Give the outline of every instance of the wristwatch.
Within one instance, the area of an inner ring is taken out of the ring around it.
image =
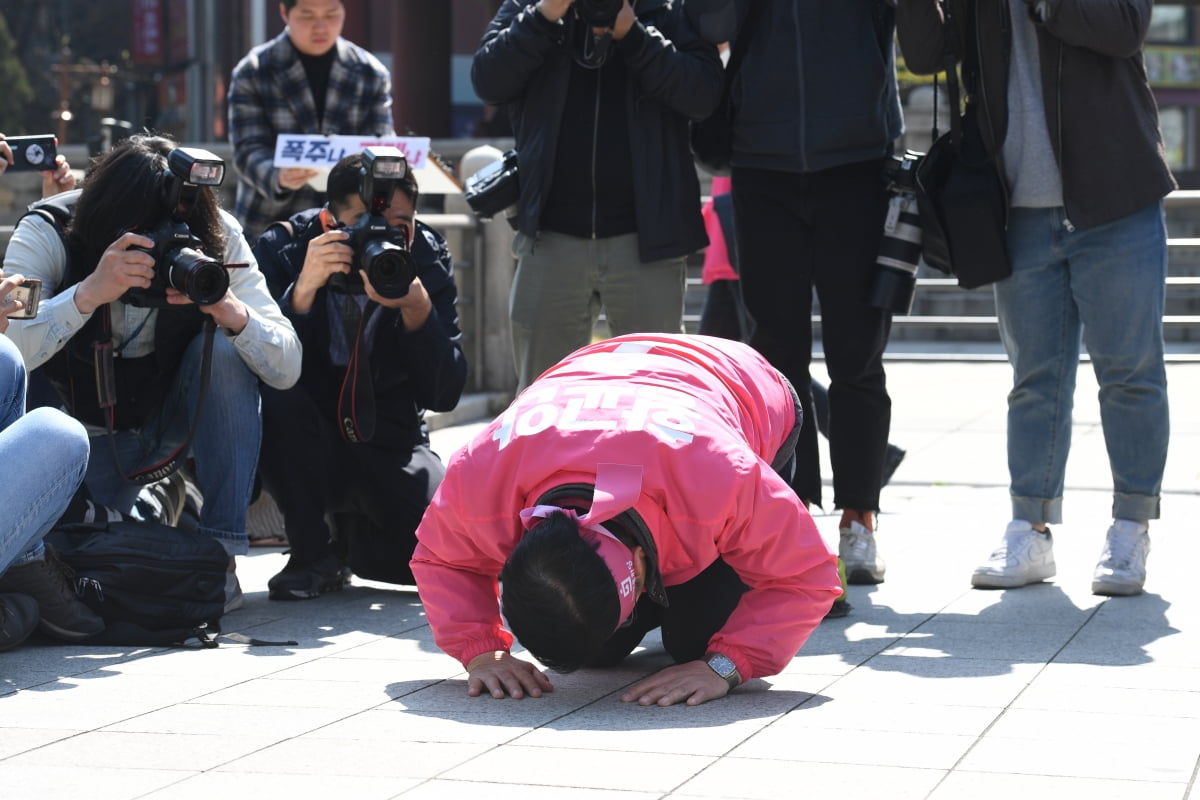
[[[735,664],[729,657],[719,653],[713,653],[706,656],[705,662],[716,674],[726,681],[731,689],[739,685],[742,681],[741,677]]]

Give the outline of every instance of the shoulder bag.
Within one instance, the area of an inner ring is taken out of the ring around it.
[[[971,289],[1003,280],[1011,274],[1006,238],[1008,210],[1008,193],[994,158],[987,153],[981,133],[978,106],[969,98],[964,112],[960,114],[959,87],[956,71],[957,36],[948,3],[943,3],[946,47],[946,80],[949,103],[950,131],[939,137],[937,131],[937,87],[935,78],[934,140],[928,152],[919,158],[916,168],[916,193],[923,236],[923,255],[928,265],[957,278],[960,287]]]

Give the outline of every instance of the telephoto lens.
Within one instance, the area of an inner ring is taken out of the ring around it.
[[[920,221],[913,181],[914,158],[895,158],[888,170],[888,190],[891,195],[879,251],[876,260],[878,271],[868,293],[867,302],[872,306],[905,315],[910,314],[915,294],[916,276],[921,257],[922,243]]]

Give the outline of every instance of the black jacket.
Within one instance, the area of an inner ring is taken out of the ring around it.
[[[689,121],[708,117],[720,99],[723,72],[715,46],[700,39],[687,20],[679,0],[633,0],[638,22],[620,42],[614,42],[611,57],[624,58],[629,75],[627,102],[631,158],[633,171],[640,257],[644,262],[685,256],[707,245],[700,209],[700,190],[688,140]],[[568,45],[568,26],[577,24],[569,11],[562,24],[551,23],[520,0],[506,0],[488,27],[472,64],[472,81],[477,94],[487,103],[506,106],[512,120],[518,154],[521,192],[518,207],[518,230],[532,237],[539,233],[541,215],[549,193],[572,56]],[[611,165],[598,164],[599,175]]]
[[[1147,82],[1142,52],[1153,4],[1152,0],[1115,0],[1099,3],[1082,0],[1047,0],[1048,18],[1036,24],[1046,122],[1062,178],[1066,216],[1076,228],[1094,227],[1138,211],[1170,192],[1176,186],[1165,160],[1155,101]],[[951,10],[965,57],[964,79],[969,97],[980,105],[983,136],[990,150],[1000,161],[1008,122],[1007,89],[1012,31],[1008,0],[954,0]],[[898,34],[908,67],[914,72],[928,74],[943,69],[944,24],[934,0],[906,0],[898,6]]]
[[[895,75],[895,11],[886,0],[737,0],[742,31],[752,3],[758,6],[758,18],[749,34],[749,47],[733,84],[734,126],[734,166],[798,173],[813,172],[883,157],[891,152],[894,140],[904,131]]]
[[[443,411],[455,408],[465,387],[468,372],[455,307],[457,292],[450,253],[443,237],[418,219],[412,250],[418,276],[432,299],[433,310],[425,324],[415,331],[406,331],[399,310],[378,307],[373,313],[379,318],[372,328],[374,335],[367,343],[376,410],[376,430],[370,446],[405,450],[429,439],[423,418],[424,410]],[[309,392],[333,425],[337,424],[338,397],[346,374],[346,366],[333,363],[329,287],[320,288],[309,313],[296,313],[291,306],[291,289],[302,268],[309,241],[324,230],[314,208],[291,216],[290,227],[276,223],[266,229],[255,244],[254,253],[272,294],[292,322],[303,345],[303,366],[298,386]]]

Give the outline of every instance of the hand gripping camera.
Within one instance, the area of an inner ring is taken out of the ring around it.
[[[330,287],[349,293],[364,294],[366,289],[357,270],[365,270],[370,283],[381,296],[391,299],[405,297],[416,274],[416,265],[408,248],[408,237],[405,231],[389,225],[383,215],[397,187],[408,175],[408,166],[405,156],[394,146],[367,147],[363,152],[359,194],[367,210],[352,227],[343,228],[350,236],[346,242],[356,253],[350,274],[334,274],[330,279]]]
[[[867,302],[872,306],[900,314],[907,314],[911,311],[916,285],[916,275],[922,252],[922,234],[915,190],[915,170],[917,159],[915,154],[907,153],[901,157],[893,157],[885,169],[888,191],[891,195],[882,238],[876,262],[879,269],[868,293]]]
[[[202,250],[203,244],[191,231],[187,224],[202,187],[220,185],[224,176],[224,161],[205,149],[179,147],[171,151],[168,157],[169,172],[165,177],[164,190],[168,207],[172,208],[169,220],[154,231],[139,233],[155,241],[151,248],[135,248],[151,254],[155,260],[155,273],[149,288],[131,288],[120,298],[127,304],[140,307],[167,307],[166,287],[175,288],[198,305],[210,305],[220,300],[229,288],[229,278],[225,264],[205,255]]]

